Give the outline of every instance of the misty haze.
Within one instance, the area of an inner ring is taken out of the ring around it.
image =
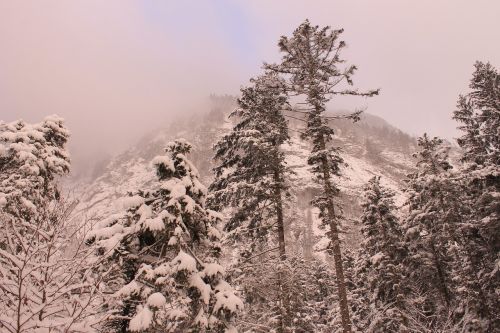
[[[500,2],[484,0],[408,1],[228,1],[16,1],[0,0],[0,333],[224,332],[321,333],[409,333],[500,332],[500,19]]]

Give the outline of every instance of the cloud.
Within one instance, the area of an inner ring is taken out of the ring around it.
[[[238,63],[220,35],[216,34],[216,14],[210,7],[182,8],[166,3],[155,3],[153,9],[135,2],[119,1],[50,1],[46,2],[3,2],[0,6],[0,88],[0,118],[8,121],[20,118],[36,122],[47,114],[57,113],[66,119],[73,132],[72,149],[90,153],[98,149],[111,150],[124,148],[151,128],[167,122],[177,114],[188,112],[204,107],[203,102],[210,93],[237,92],[239,87]],[[196,9],[198,18],[188,20],[194,13],[189,9]]]

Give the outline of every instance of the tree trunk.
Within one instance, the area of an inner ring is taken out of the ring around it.
[[[274,173],[274,180],[276,184],[275,191],[275,198],[277,222],[278,239],[279,245],[280,259],[283,263],[286,259],[285,236],[284,228],[283,207],[282,203],[281,184],[281,179],[279,170],[277,168]],[[279,295],[281,302],[280,306],[281,320],[280,327],[282,332],[285,333],[290,326],[290,301],[288,291],[283,281],[283,272],[278,272],[279,288]]]
[[[446,283],[444,271],[443,271],[441,263],[439,259],[438,254],[435,248],[434,241],[435,240],[431,239],[430,242],[432,254],[433,254],[434,264],[437,271],[438,275],[439,286],[443,295],[445,302],[448,308],[450,305],[450,295]]]
[[[284,222],[283,213],[282,198],[280,185],[281,183],[281,178],[279,172],[279,170],[275,170],[274,175],[274,180],[276,184],[275,192],[277,223],[278,238],[279,246],[280,257],[282,260],[286,259],[285,241]]]
[[[339,300],[343,332],[346,333],[351,333],[351,324],[349,310],[343,266],[339,235],[338,227],[336,222],[335,209],[332,197],[333,192],[330,173],[328,167],[327,160],[323,157],[322,166],[325,196],[327,199],[328,220],[330,228],[330,237],[332,245],[332,252],[334,260]],[[320,145],[322,150],[326,149],[324,137],[321,137]]]

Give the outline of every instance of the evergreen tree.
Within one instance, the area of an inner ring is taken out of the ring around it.
[[[415,156],[417,160],[417,170],[408,176],[408,201],[409,213],[404,223],[405,236],[409,250],[409,255],[406,261],[407,271],[413,287],[415,295],[421,295],[419,304],[414,304],[421,313],[421,322],[428,325],[429,329],[435,329],[442,328],[457,306],[457,298],[458,282],[454,274],[458,268],[460,256],[457,246],[457,230],[463,218],[465,208],[460,201],[460,188],[456,183],[451,172],[452,167],[448,161],[448,148],[443,146],[443,141],[438,138],[430,138],[426,134],[417,140],[420,150]]]
[[[229,117],[238,119],[234,128],[215,145],[215,158],[219,163],[215,170],[215,179],[211,185],[212,195],[210,199],[211,206],[218,208],[229,207],[235,209],[225,227],[230,233],[230,239],[240,246],[239,260],[245,262],[256,251],[262,252],[273,251],[273,244],[278,244],[279,258],[271,257],[264,266],[269,270],[278,269],[269,277],[277,283],[273,286],[278,286],[279,306],[277,312],[279,320],[277,326],[282,332],[290,326],[290,308],[288,291],[284,283],[284,274],[281,270],[283,263],[286,259],[284,209],[284,199],[289,196],[286,178],[290,172],[285,163],[285,157],[280,146],[289,139],[287,123],[281,111],[288,105],[283,83],[275,73],[267,73],[251,80],[252,85],[242,89],[242,96],[238,100],[238,107]],[[255,269],[248,269],[238,274],[238,280],[263,278]],[[267,304],[264,308],[272,308],[269,297],[259,299],[256,307],[263,303]]]
[[[159,332],[233,332],[232,317],[244,305],[224,279],[224,268],[216,262],[221,250],[219,242],[221,235],[217,228],[220,219],[218,214],[204,207],[208,190],[200,183],[197,170],[186,157],[192,146],[180,138],[167,146],[168,155],[156,157],[153,161],[159,180],[150,189],[139,191],[125,200],[126,212],[112,216],[99,223],[98,227],[89,237],[88,242],[96,242],[101,254],[110,262],[101,269],[116,271],[115,275],[108,283],[108,288],[114,291],[116,296],[110,304],[110,318],[104,331],[112,330],[122,332],[136,331]]]
[[[462,179],[463,185],[462,204],[468,207],[469,211],[464,217],[464,222],[461,226],[461,242],[466,259],[462,274],[462,279],[467,291],[462,298],[462,310],[472,318],[464,320],[469,325],[471,330],[493,331],[500,330],[500,316],[497,310],[500,306],[498,294],[500,287],[500,273],[498,269],[500,261],[500,202],[499,198],[500,186],[500,76],[496,68],[488,63],[477,62],[470,85],[472,91],[466,95],[459,97],[458,108],[452,117],[460,123],[460,128],[465,134],[457,140],[463,151],[462,161],[464,162]]]
[[[403,262],[407,254],[403,239],[403,235],[398,219],[393,212],[396,208],[393,201],[394,193],[380,185],[380,177],[373,177],[365,187],[362,205],[363,209],[363,214],[361,218],[362,227],[361,231],[364,239],[358,251],[354,276],[356,287],[356,294],[364,299],[364,304],[352,315],[358,319],[357,326],[364,332],[408,332],[408,320],[405,313],[406,309],[405,301],[408,296],[408,291],[405,287],[405,280]]]
[[[211,203],[214,207],[220,208],[229,206],[237,209],[225,227],[227,231],[232,231],[239,227],[239,233],[258,239],[269,232],[274,219],[276,219],[280,256],[285,256],[285,245],[283,211],[283,200],[287,193],[286,176],[290,172],[286,167],[284,154],[279,147],[289,139],[287,123],[281,111],[287,106],[287,98],[284,92],[284,85],[275,74],[267,73],[251,81],[252,85],[242,89],[242,96],[238,100],[239,108],[230,114],[230,118],[238,118],[237,123],[229,134],[225,135],[215,146],[215,159],[220,163],[215,169],[215,179],[210,188],[212,190]]]
[[[475,69],[470,84],[472,90],[469,94],[460,96],[457,105],[458,110],[454,111],[453,118],[462,124],[459,128],[465,134],[456,141],[464,151],[463,156],[463,161],[475,163],[478,165],[500,165],[500,76],[497,70],[489,63],[476,62]]]
[[[344,68],[337,67],[344,61],[340,59],[339,53],[345,46],[345,41],[338,41],[343,30],[332,30],[328,27],[321,28],[311,25],[307,20],[296,29],[291,37],[281,37],[279,44],[280,50],[283,54],[282,63],[275,65],[265,65],[270,70],[285,75],[287,79],[287,89],[292,94],[305,96],[306,109],[292,111],[307,114],[307,125],[304,137],[312,141],[312,150],[308,162],[312,167],[312,171],[323,186],[323,192],[314,200],[314,204],[320,209],[320,215],[325,225],[330,227],[329,235],[331,240],[330,248],[334,258],[340,305],[344,332],[351,332],[351,327],[342,260],[341,247],[339,235],[339,210],[333,199],[338,196],[339,192],[333,181],[333,177],[340,175],[340,168],[343,162],[339,154],[339,149],[330,146],[334,132],[328,125],[328,117],[325,117],[326,103],[335,95],[347,95],[370,96],[378,94],[378,90],[361,93],[356,90],[339,88],[341,84],[346,83],[352,86],[352,76],[356,69],[355,65]],[[358,119],[359,112],[348,117]]]
[[[69,172],[69,155],[65,147],[70,132],[65,128],[63,119],[56,116],[50,116],[45,118],[43,122],[31,125],[21,120],[8,124],[0,123],[0,208],[12,218],[29,221],[37,216],[37,208],[44,209],[50,201],[58,199],[60,195],[56,182],[57,178]]]

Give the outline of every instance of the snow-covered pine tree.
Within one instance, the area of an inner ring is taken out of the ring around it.
[[[405,273],[403,262],[407,254],[403,239],[403,235],[398,219],[394,214],[396,208],[393,199],[394,193],[380,184],[380,177],[375,176],[365,185],[362,205],[363,211],[361,219],[363,240],[357,254],[354,276],[356,287],[356,294],[363,299],[364,303],[353,314],[353,318],[357,318],[355,324],[363,332],[408,332],[408,319],[405,313],[406,309],[405,300],[409,295],[408,290],[405,286]]]
[[[238,108],[230,114],[230,118],[236,118],[237,122],[231,132],[219,140],[215,147],[215,158],[218,162],[215,170],[215,179],[210,187],[212,194],[210,201],[211,205],[218,208],[231,207],[237,210],[231,217],[225,228],[228,232],[237,229],[239,233],[262,241],[262,236],[268,233],[276,221],[280,256],[285,256],[285,245],[283,211],[283,199],[288,195],[286,181],[287,174],[291,171],[286,167],[284,154],[279,147],[289,139],[287,122],[281,111],[287,107],[287,98],[284,92],[283,82],[274,74],[268,73],[251,80],[252,85],[241,90],[242,96],[238,100]]]
[[[293,112],[306,114],[307,118],[307,125],[304,137],[312,141],[312,152],[307,162],[312,166],[312,170],[323,187],[322,193],[314,200],[314,204],[319,208],[322,220],[330,228],[329,235],[331,240],[330,249],[334,259],[339,297],[339,301],[344,333],[351,332],[351,324],[342,264],[342,255],[339,234],[339,210],[333,199],[339,195],[339,189],[334,185],[333,177],[340,175],[340,168],[343,162],[338,149],[331,146],[331,141],[335,131],[327,125],[330,118],[325,116],[326,104],[334,95],[345,95],[372,96],[378,94],[378,90],[374,90],[363,93],[353,89],[343,89],[341,84],[353,85],[352,76],[356,70],[356,66],[338,67],[343,62],[339,54],[346,45],[344,41],[338,41],[343,30],[332,30],[328,27],[321,28],[311,25],[306,19],[293,33],[291,37],[282,36],[279,42],[280,51],[284,54],[280,64],[268,64],[264,66],[268,69],[286,76],[287,80],[287,90],[292,94],[304,96],[306,108],[290,110]],[[354,113],[347,118],[357,119],[360,113]]]
[[[462,235],[461,241],[465,254],[465,263],[462,275],[463,281],[467,287],[467,295],[462,298],[462,306],[465,312],[469,312],[475,320],[469,320],[472,330],[495,331],[500,330],[500,314],[496,309],[500,308],[500,298],[498,294],[500,287],[500,219],[500,78],[498,70],[488,63],[476,62],[472,79],[470,83],[471,92],[459,97],[457,108],[452,117],[460,123],[459,129],[464,133],[457,141],[463,151],[462,161],[464,161],[462,179],[465,190],[462,194],[462,204],[469,208],[469,213],[464,215],[464,222],[461,227]]]
[[[449,148],[443,146],[443,140],[436,138],[430,138],[425,134],[418,139],[419,152],[413,155],[417,158],[416,171],[408,176],[408,201],[409,213],[403,224],[403,228],[409,253],[405,263],[407,272],[414,294],[423,297],[414,297],[415,301],[421,300],[420,304],[414,303],[413,307],[420,310],[422,324],[427,325],[429,330],[434,330],[444,326],[456,308],[458,284],[458,280],[454,275],[460,262],[460,255],[457,245],[457,231],[466,209],[460,199],[460,188],[454,180],[454,176],[451,172],[452,167],[448,161],[448,154]]]
[[[65,146],[69,136],[63,120],[56,116],[48,116],[42,123],[28,124],[22,121],[0,124],[0,331],[5,332],[54,332],[83,331],[87,323],[88,316],[92,314],[90,307],[92,299],[98,292],[98,281],[89,276],[90,271],[86,266],[87,252],[80,246],[83,241],[81,237],[84,225],[75,226],[69,217],[74,204],[66,202],[60,196],[57,180],[69,171],[69,156]]]
[[[28,221],[35,217],[37,213],[37,207],[44,208],[46,203],[59,198],[59,191],[56,183],[57,178],[68,173],[70,164],[69,155],[65,147],[70,132],[65,128],[63,119],[53,115],[45,118],[43,122],[35,124],[28,124],[21,120],[11,123],[0,123],[0,208],[14,219],[21,219]]]
[[[453,118],[460,123],[459,129],[465,133],[456,140],[463,150],[463,161],[480,165],[490,164],[499,166],[500,162],[500,75],[497,70],[489,63],[478,62],[475,63],[475,70],[469,86],[473,91],[465,95],[460,95],[457,105],[457,110],[454,111]]]
[[[212,206],[218,208],[231,207],[234,211],[226,225],[225,229],[230,232],[230,238],[238,245],[240,260],[245,262],[254,251],[269,253],[273,251],[272,245],[278,243],[279,258],[271,256],[266,264],[272,266],[275,271],[270,278],[280,280],[276,285],[281,285],[279,295],[282,308],[278,310],[279,325],[281,332],[290,326],[290,309],[286,286],[283,285],[284,273],[279,271],[281,266],[280,261],[286,260],[284,215],[285,198],[289,196],[286,180],[290,171],[286,166],[284,154],[280,146],[289,139],[287,122],[281,111],[288,106],[283,83],[275,73],[269,72],[251,80],[251,85],[241,90],[242,95],[238,100],[238,107],[229,117],[237,119],[236,124],[230,133],[221,138],[215,146],[215,158],[218,162],[215,170],[215,179],[211,185],[212,195],[210,201]],[[251,280],[258,271],[252,269],[241,272],[240,281],[246,275]],[[262,298],[258,303],[266,303],[266,298]],[[266,308],[272,307],[268,303]]]
[[[167,155],[155,157],[153,161],[159,179],[149,190],[141,190],[124,200],[125,212],[111,216],[99,223],[98,227],[88,238],[88,242],[96,242],[102,256],[109,260],[102,270],[114,269],[115,277],[108,282],[108,287],[116,295],[109,303],[110,319],[103,331],[134,332],[234,332],[233,317],[243,304],[223,277],[224,269],[218,262],[221,235],[217,228],[219,214],[204,207],[208,190],[200,183],[198,172],[186,156],[191,151],[191,145],[181,138],[167,146]]]

